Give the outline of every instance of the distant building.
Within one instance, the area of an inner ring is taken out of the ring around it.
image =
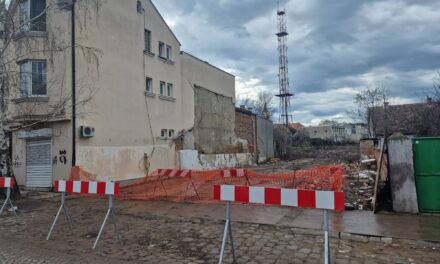
[[[440,106],[438,103],[434,103],[430,98],[428,101],[424,103],[407,104],[397,105],[388,105],[386,108],[382,107],[371,108],[369,111],[369,122],[368,126],[373,136],[380,137],[385,135],[387,130],[388,135],[399,132],[405,135],[433,136],[440,135]]]
[[[359,124],[343,124],[343,125],[345,128],[346,137],[346,141],[353,142],[358,142],[362,139],[370,137],[369,136],[367,125],[358,123]]]
[[[296,130],[302,129],[306,127],[305,126],[298,122],[296,123],[292,123],[290,126],[290,127],[295,129]]]
[[[306,127],[305,129],[308,133],[310,137],[310,138],[317,139],[327,140],[335,142],[341,142],[346,140],[346,130],[344,126],[340,125],[325,125],[323,126],[314,126]]]

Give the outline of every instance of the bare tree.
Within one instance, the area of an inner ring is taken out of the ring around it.
[[[383,113],[382,109],[388,104],[390,98],[389,93],[387,89],[381,86],[377,86],[373,88],[369,87],[364,89],[358,93],[355,97],[355,103],[356,107],[348,112],[348,114],[354,121],[363,123],[368,124],[369,134],[370,137],[375,137],[377,129],[378,121]]]
[[[237,105],[240,106],[244,106],[255,114],[266,118],[269,119],[271,118],[273,114],[275,109],[272,106],[273,96],[274,95],[268,92],[259,92],[257,98],[258,99],[252,99],[248,97],[244,98],[239,98],[237,101]]]
[[[427,103],[425,108],[424,106],[424,112],[420,115],[421,118],[419,126],[421,131],[419,133],[420,135],[427,136],[436,136],[440,135],[440,72],[437,72],[437,76],[433,78],[433,87],[428,91],[427,98]]]
[[[70,40],[69,24],[52,23],[57,16],[60,21],[69,21],[71,8],[74,7],[79,11],[77,15],[77,34],[83,32],[92,19],[97,19],[100,8],[106,0],[48,0],[39,2],[39,8],[34,9],[32,15],[23,11],[23,1],[11,1],[8,7],[5,0],[0,0],[0,150],[0,165],[5,163],[5,155],[10,147],[4,132],[23,129],[32,129],[48,122],[60,119],[67,119],[71,117],[72,98],[71,87],[67,81],[71,75],[66,66],[73,46]],[[76,104],[79,114],[84,110],[84,106],[90,102],[97,89],[94,82],[99,74],[99,61],[102,53],[99,49],[76,42],[75,47],[77,55],[90,66],[96,69],[89,74],[94,76],[78,83],[76,90]],[[46,58],[44,64],[26,64],[26,59],[35,57]],[[46,76],[50,68],[51,77],[48,81]],[[34,75],[35,71],[40,72],[39,76]]]

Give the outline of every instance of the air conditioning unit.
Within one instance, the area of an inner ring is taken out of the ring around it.
[[[82,138],[90,138],[95,136],[95,128],[90,126],[81,126],[80,129],[80,133],[81,131],[80,136]]]

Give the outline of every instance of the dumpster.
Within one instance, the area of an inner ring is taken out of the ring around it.
[[[440,213],[440,137],[432,137],[428,138],[413,138],[414,165],[419,211],[426,213]]]

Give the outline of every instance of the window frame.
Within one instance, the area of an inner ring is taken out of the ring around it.
[[[158,87],[160,87],[159,91],[160,89],[159,93],[160,92],[159,94],[162,96],[166,96],[167,85],[166,82],[162,81],[160,81],[160,86]]]
[[[46,10],[47,6],[47,0],[21,0],[19,4],[19,16],[20,32],[47,32],[47,14]],[[33,8],[36,2],[34,1],[42,1],[41,5],[44,5],[43,12],[38,12],[33,18],[32,15]],[[39,23],[43,23],[40,26]]]
[[[151,31],[147,29],[144,29],[144,51],[149,53],[153,52],[151,50],[151,40],[152,38]],[[148,35],[148,39],[147,41],[147,37]]]
[[[153,79],[150,77],[146,77],[146,85],[145,89],[146,87],[146,92],[152,94],[153,92]]]
[[[47,72],[47,60],[27,60],[22,62],[18,63],[19,67],[19,82],[20,98],[44,97],[48,97]],[[44,88],[45,94],[34,94],[34,75],[36,73],[42,74],[39,78],[41,78],[44,84]],[[44,72],[36,72],[34,73],[34,64],[38,63],[44,63]],[[22,66],[27,66],[27,72],[22,72]],[[23,88],[24,84],[27,87]]]
[[[170,139],[174,139],[175,135],[175,133],[174,129],[168,129],[168,138]]]
[[[168,130],[166,129],[161,129],[160,136],[161,139],[167,139],[168,134]]]
[[[166,54],[166,59],[170,61],[172,60],[172,46],[168,45],[167,44],[165,50],[166,48],[165,56]]]
[[[174,98],[174,85],[171,83],[167,83],[166,88],[166,95],[167,97]]]
[[[159,47],[158,45],[159,53],[159,57],[165,59],[166,59],[166,44],[164,42],[160,41],[159,42]]]

